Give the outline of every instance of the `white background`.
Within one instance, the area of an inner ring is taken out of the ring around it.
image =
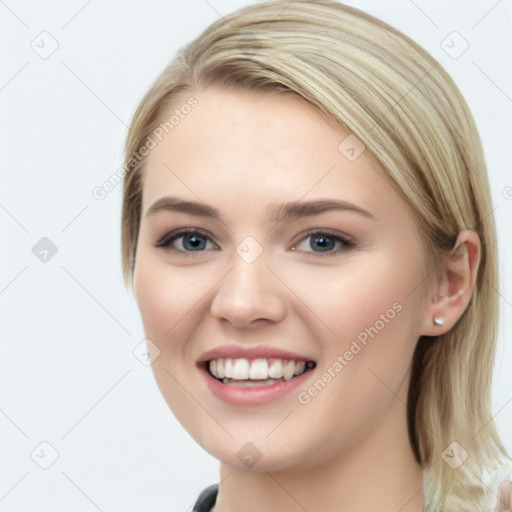
[[[151,372],[132,355],[144,336],[134,298],[125,289],[121,278],[119,231],[121,186],[100,201],[93,197],[92,190],[105,182],[121,165],[122,147],[131,116],[146,90],[176,52],[214,20],[250,2],[230,0],[131,1],[98,0],[46,1],[0,0],[0,177],[0,223],[1,229],[0,270],[1,354],[0,359],[0,512],[39,511],[184,511],[190,508],[200,490],[218,480],[218,462],[201,450],[171,415],[154,382]],[[458,83],[476,119],[485,148],[500,239],[502,324],[493,391],[494,417],[507,448],[512,452],[512,348],[510,343],[512,310],[511,245],[512,194],[511,149],[512,94],[510,29],[511,1],[397,1],[355,0],[348,3],[380,17],[411,36],[435,56]],[[440,47],[443,40],[455,30],[470,44],[468,50],[455,60]],[[59,251],[44,264],[31,251],[41,237],[48,237]],[[58,42],[58,49],[45,60],[32,49],[31,44],[49,49],[52,37]],[[58,459],[47,469],[42,469],[31,456],[43,464],[53,453],[43,440],[58,452]]]

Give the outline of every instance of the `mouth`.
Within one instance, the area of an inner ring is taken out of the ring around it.
[[[283,399],[300,386],[305,386],[307,381],[311,378],[317,365],[316,361],[299,353],[268,345],[244,346],[238,343],[230,343],[213,348],[202,355],[196,363],[205,384],[205,392],[231,406],[260,406]]]
[[[206,388],[214,397],[231,406],[262,406],[283,399],[299,386],[303,386],[313,373],[316,363],[309,360],[270,358],[247,359],[243,358],[216,358],[198,363],[198,367],[206,382]]]
[[[316,367],[315,361],[295,359],[267,358],[245,359],[247,358],[222,358],[218,357],[201,363],[203,367],[209,375],[224,385],[228,386],[251,387],[266,387],[274,385],[278,383],[288,382],[301,376]]]

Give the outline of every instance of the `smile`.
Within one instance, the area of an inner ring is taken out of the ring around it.
[[[248,387],[261,386],[268,386],[278,382],[288,381],[304,373],[316,365],[312,361],[281,359],[279,358],[260,358],[251,360],[243,358],[218,358],[207,361],[207,367],[210,374],[224,384],[229,385],[235,385]]]
[[[241,358],[216,357],[199,363],[198,367],[206,383],[206,388],[214,397],[231,406],[260,406],[271,403],[290,395],[292,391],[305,383],[313,373],[316,363],[310,360],[276,358],[257,358],[253,359]]]

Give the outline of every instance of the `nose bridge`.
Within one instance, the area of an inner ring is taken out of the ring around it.
[[[236,248],[231,261],[231,269],[219,285],[212,302],[211,314],[219,318],[225,318],[235,325],[240,326],[248,325],[255,320],[267,319],[276,322],[283,318],[285,311],[284,297],[282,295],[279,284],[272,272],[267,268],[268,260],[262,246],[252,237],[246,237]]]

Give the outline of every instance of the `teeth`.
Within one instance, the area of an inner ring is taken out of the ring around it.
[[[285,380],[290,380],[294,375],[295,365],[295,361],[291,360],[286,363],[286,364],[283,369],[283,376]]]
[[[267,379],[269,375],[268,363],[266,359],[257,359],[251,362],[249,374],[249,378],[253,380],[260,379]]]
[[[220,379],[267,381],[269,379],[280,379],[289,380],[298,375],[315,366],[314,363],[309,362],[270,358],[266,359],[261,358],[252,360],[241,358],[234,359],[230,358],[220,358],[209,361],[209,369],[211,374]]]
[[[253,381],[248,380],[244,381],[238,382],[233,379],[231,379],[223,378],[223,383],[227,385],[234,385],[246,387],[265,386],[269,386],[279,381],[277,381],[272,379]]]
[[[234,372],[232,360],[231,358],[226,358],[224,361],[224,377],[228,378],[232,378],[233,376],[233,370]]]
[[[224,360],[223,358],[219,358],[218,360],[217,358],[216,373],[217,371],[216,376],[219,378],[223,378],[225,377],[224,364]],[[212,371],[212,368],[210,363],[210,371]]]
[[[296,361],[295,364],[294,374],[297,375],[301,374],[304,370],[306,365],[305,361]]]
[[[272,379],[282,378],[283,376],[283,367],[282,360],[279,359],[275,359],[269,368],[269,377],[274,378]]]
[[[245,359],[235,359],[235,362],[233,366],[233,371],[232,378],[239,380],[244,380],[249,378],[249,374],[250,366],[249,361]],[[227,359],[230,361],[232,359]],[[228,375],[225,376],[228,377]]]

